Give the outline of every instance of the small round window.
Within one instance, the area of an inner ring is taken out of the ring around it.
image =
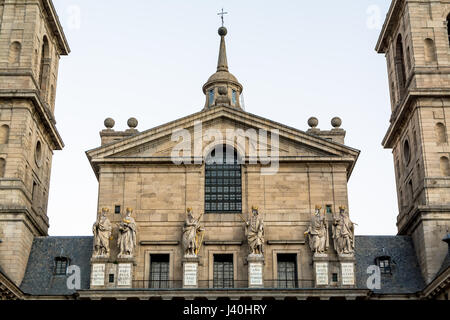
[[[410,146],[408,140],[405,140],[403,147],[403,152],[405,163],[406,164],[408,164],[411,158],[411,153]]]
[[[40,141],[37,141],[35,149],[35,160],[37,165],[40,166],[42,165],[42,146]]]

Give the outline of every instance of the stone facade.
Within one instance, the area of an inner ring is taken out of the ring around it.
[[[203,124],[203,133],[213,128],[223,131],[236,128],[248,130],[248,126],[256,128],[257,123],[267,130],[275,124],[264,122],[240,111],[225,107],[214,109],[179,120],[173,124],[133,136],[121,142],[115,142],[87,152],[99,179],[99,208],[110,207],[108,216],[114,226],[122,219],[124,207],[132,207],[138,228],[138,247],[136,259],[135,280],[149,280],[149,254],[163,252],[171,254],[172,280],[182,280],[182,262],[181,235],[186,209],[191,206],[195,213],[204,212],[205,164],[177,165],[172,164],[170,152],[176,144],[166,135],[179,126],[187,128],[196,121],[207,119]],[[242,164],[242,212],[245,218],[253,205],[258,205],[265,222],[267,243],[265,255],[264,279],[276,280],[276,254],[296,252],[299,256],[298,278],[313,280],[310,249],[304,245],[304,232],[308,226],[315,204],[321,204],[325,209],[327,204],[332,212],[337,212],[340,205],[348,206],[347,181],[359,152],[352,149],[296,131],[290,128],[280,126],[280,166],[278,172],[272,175],[261,175],[261,164]],[[212,280],[212,254],[217,253],[229,253],[235,255],[235,280],[240,283],[247,283],[246,259],[248,254],[243,222],[237,214],[206,214],[202,221],[206,230],[204,245],[200,250],[199,281]],[[208,142],[202,141],[202,155],[207,153]],[[117,256],[117,251],[112,240],[111,256]],[[113,213],[116,206],[121,206],[120,214]],[[327,216],[331,227],[332,214],[328,212]],[[245,146],[238,146],[237,150],[245,150]]]
[[[383,142],[384,147],[393,149],[399,203],[398,236],[355,236],[348,200],[347,185],[360,152],[345,145],[345,133],[337,116],[331,120],[332,130],[319,130],[317,118],[308,119],[309,129],[304,132],[243,111],[238,100],[244,88],[229,71],[225,45],[226,27],[219,28],[220,44],[217,70],[204,85],[205,107],[199,112],[142,132],[137,130],[138,121],[130,117],[127,131],[114,131],[114,119],[106,118],[99,147],[85,152],[99,183],[98,208],[91,221],[97,221],[96,237],[48,237],[47,199],[53,150],[62,150],[63,143],[55,127],[53,112],[59,57],[70,52],[50,0],[0,0],[0,299],[219,299],[318,299],[448,299],[450,287],[450,259],[448,230],[450,210],[450,180],[448,128],[450,103],[447,24],[450,6],[437,1],[393,0],[375,50],[386,54],[392,103],[390,126]],[[233,174],[236,192],[228,194],[238,198],[236,210],[212,210],[207,208],[212,172],[207,160],[211,158],[215,147],[224,145],[233,150]],[[196,247],[187,254],[183,244],[182,229],[198,219],[199,226],[189,230],[189,244]],[[338,254],[333,241],[345,232],[346,250]],[[218,279],[215,264],[217,255],[222,255],[221,267],[230,278]],[[250,252],[247,222],[251,229],[256,250]],[[186,212],[192,210],[195,220],[186,220]],[[375,275],[375,285],[371,287],[369,279]],[[79,281],[71,282],[78,271]],[[248,219],[257,212],[259,218]],[[97,219],[101,211],[104,220]]]
[[[450,84],[449,79],[450,65],[449,56],[448,16],[450,12],[450,5],[440,1],[401,1],[397,0],[392,2],[391,8],[377,45],[377,52],[386,54],[388,73],[391,92],[392,114],[388,131],[383,141],[384,147],[393,149],[399,208],[397,222],[399,234],[412,235],[424,277],[428,283],[433,279],[440,267],[447,251],[447,245],[441,241],[450,227],[450,172],[449,168],[450,150],[449,142],[450,104]]]
[[[0,125],[2,133],[0,139],[0,159],[2,166],[0,173],[0,228],[2,236],[2,244],[0,248],[0,265],[17,285],[21,283],[25,270],[33,238],[40,235],[47,235],[49,224],[47,213],[47,206],[53,150],[62,149],[63,143],[56,129],[53,116],[59,57],[68,53],[68,48],[58,21],[54,19],[55,13],[51,1],[0,1]]]

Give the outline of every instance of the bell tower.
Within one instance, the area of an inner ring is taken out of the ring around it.
[[[61,55],[67,55],[70,50],[51,0],[0,0],[0,240],[0,266],[17,285],[21,283],[25,270],[32,242],[34,237],[47,235],[49,224],[47,213],[48,192],[53,151],[62,149],[64,145],[55,125],[54,109],[59,59]]]
[[[450,154],[449,137],[450,115],[450,26],[449,22],[450,5],[437,1],[425,1],[393,0],[376,46],[376,52],[385,54],[387,65],[391,102],[391,114],[389,127],[382,143],[385,148],[392,149],[395,169],[399,212],[397,219],[398,234],[412,236],[424,278],[427,283],[431,281],[440,267],[447,253],[447,245],[442,241],[450,225]]]

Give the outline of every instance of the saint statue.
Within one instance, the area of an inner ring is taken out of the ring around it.
[[[325,216],[321,215],[320,211],[322,206],[316,205],[314,217],[313,215],[310,225],[306,231],[305,234],[309,243],[311,250],[314,254],[319,253],[321,254],[326,252],[328,248],[329,244],[328,235],[328,228],[327,221]]]
[[[248,221],[246,221],[242,218],[246,225],[245,235],[247,236],[250,254],[264,255],[264,222],[261,216],[259,216],[258,208],[254,205],[252,208],[252,215]]]
[[[182,239],[184,251],[184,256],[197,256],[199,250],[203,239],[204,230],[201,226],[199,222],[203,214],[200,214],[199,218],[194,218],[192,208],[187,208],[187,214],[185,222],[183,228],[183,234]]]
[[[133,210],[131,208],[127,208],[125,217],[122,220],[118,225],[119,229],[119,234],[117,243],[119,250],[118,258],[129,258],[133,256],[134,249],[136,245],[136,225],[135,221],[131,216]]]
[[[333,233],[334,247],[338,254],[350,254],[354,253],[354,223],[349,219],[349,215],[345,212],[346,206],[340,206],[339,209],[340,210],[339,215],[334,217],[332,235]]]
[[[96,222],[94,223],[93,228],[94,239],[93,256],[96,257],[109,257],[109,242],[111,235],[112,226],[108,218],[107,219],[107,214],[110,210],[107,208],[102,208],[102,210],[99,214]]]

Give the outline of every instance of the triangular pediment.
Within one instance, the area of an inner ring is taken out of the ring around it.
[[[173,150],[180,147],[180,143],[185,142],[184,146],[191,145],[192,156],[204,156],[210,151],[211,145],[217,144],[216,139],[235,147],[241,155],[250,158],[257,154],[277,155],[281,161],[285,159],[330,158],[338,159],[343,158],[355,161],[360,151],[329,140],[323,139],[319,137],[234,108],[224,107],[218,107],[213,109],[200,112],[136,134],[130,137],[88,151],[87,155],[91,162],[101,162],[117,160],[130,162],[137,161],[158,161],[169,160],[173,154]],[[271,138],[275,132],[278,136],[278,141]],[[184,138],[179,137],[181,134]]]

